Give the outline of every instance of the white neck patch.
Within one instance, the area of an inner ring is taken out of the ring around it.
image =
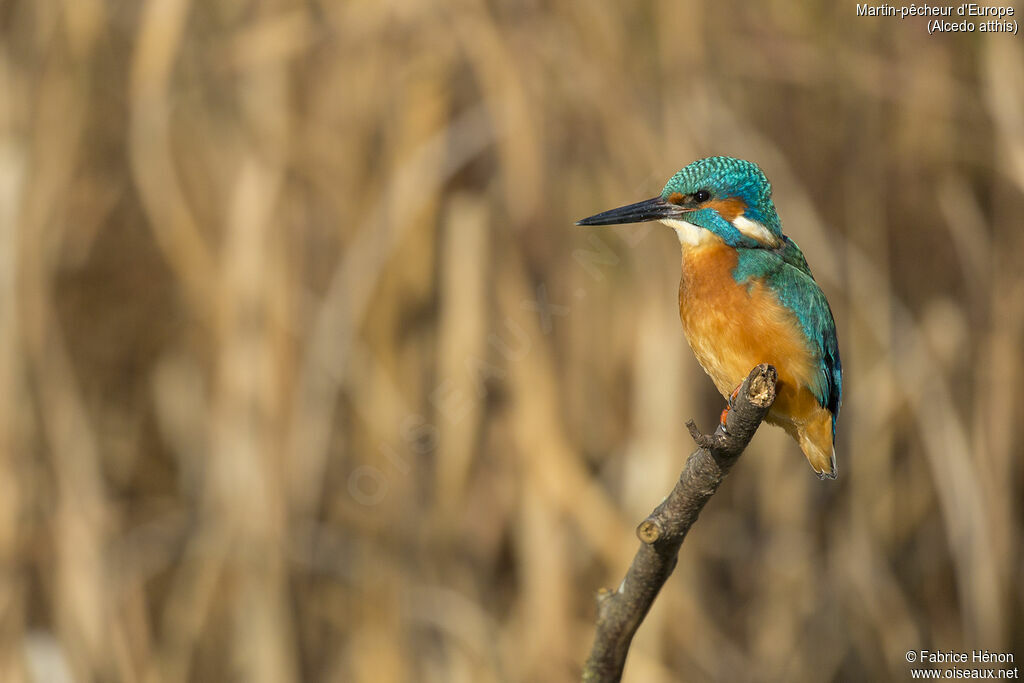
[[[760,223],[740,215],[733,219],[731,223],[740,233],[762,244],[769,246],[776,249],[781,243],[778,237]]]

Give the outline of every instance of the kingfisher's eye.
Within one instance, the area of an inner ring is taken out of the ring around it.
[[[706,190],[699,190],[693,194],[693,198],[695,202],[700,203],[706,202],[710,199],[711,193]]]

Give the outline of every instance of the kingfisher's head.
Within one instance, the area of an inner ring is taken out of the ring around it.
[[[682,244],[694,246],[718,239],[733,247],[762,248],[774,249],[782,244],[781,225],[771,199],[771,185],[759,167],[751,162],[730,157],[716,156],[692,162],[669,179],[660,196],[644,201],[603,212],[578,221],[577,225],[589,226],[622,224],[649,221],[659,221],[674,228]]]

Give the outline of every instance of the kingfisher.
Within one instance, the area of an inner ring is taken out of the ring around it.
[[[800,247],[784,233],[772,199],[772,188],[762,169],[752,162],[723,155],[696,160],[671,177],[658,197],[592,215],[577,222],[580,226],[601,226],[656,221],[675,229],[682,250],[682,274],[679,289],[679,309],[685,336],[697,360],[725,398],[734,399],[745,376],[758,364],[771,363],[778,372],[776,399],[765,419],[793,436],[819,479],[837,477],[834,443],[842,393],[842,370],[833,315],[827,300],[815,280]],[[721,416],[724,425],[728,406]]]

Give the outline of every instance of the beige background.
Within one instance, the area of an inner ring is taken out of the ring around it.
[[[921,20],[855,17],[855,3],[394,0],[390,2],[9,0],[0,4],[0,681],[559,681],[577,678],[592,632],[594,591],[618,583],[637,544],[632,529],[669,489],[691,447],[685,420],[711,427],[723,403],[686,348],[676,313],[678,246],[666,228],[576,229],[574,219],[656,194],[674,171],[701,155],[728,154],[757,160],[771,177],[785,229],[803,248],[835,312],[846,375],[837,482],[818,482],[795,445],[776,429],[763,428],[687,539],[677,570],[640,631],[627,665],[626,681],[908,681],[907,649],[1024,651],[1021,538],[1024,288],[1024,42],[1010,34],[928,35]]]

